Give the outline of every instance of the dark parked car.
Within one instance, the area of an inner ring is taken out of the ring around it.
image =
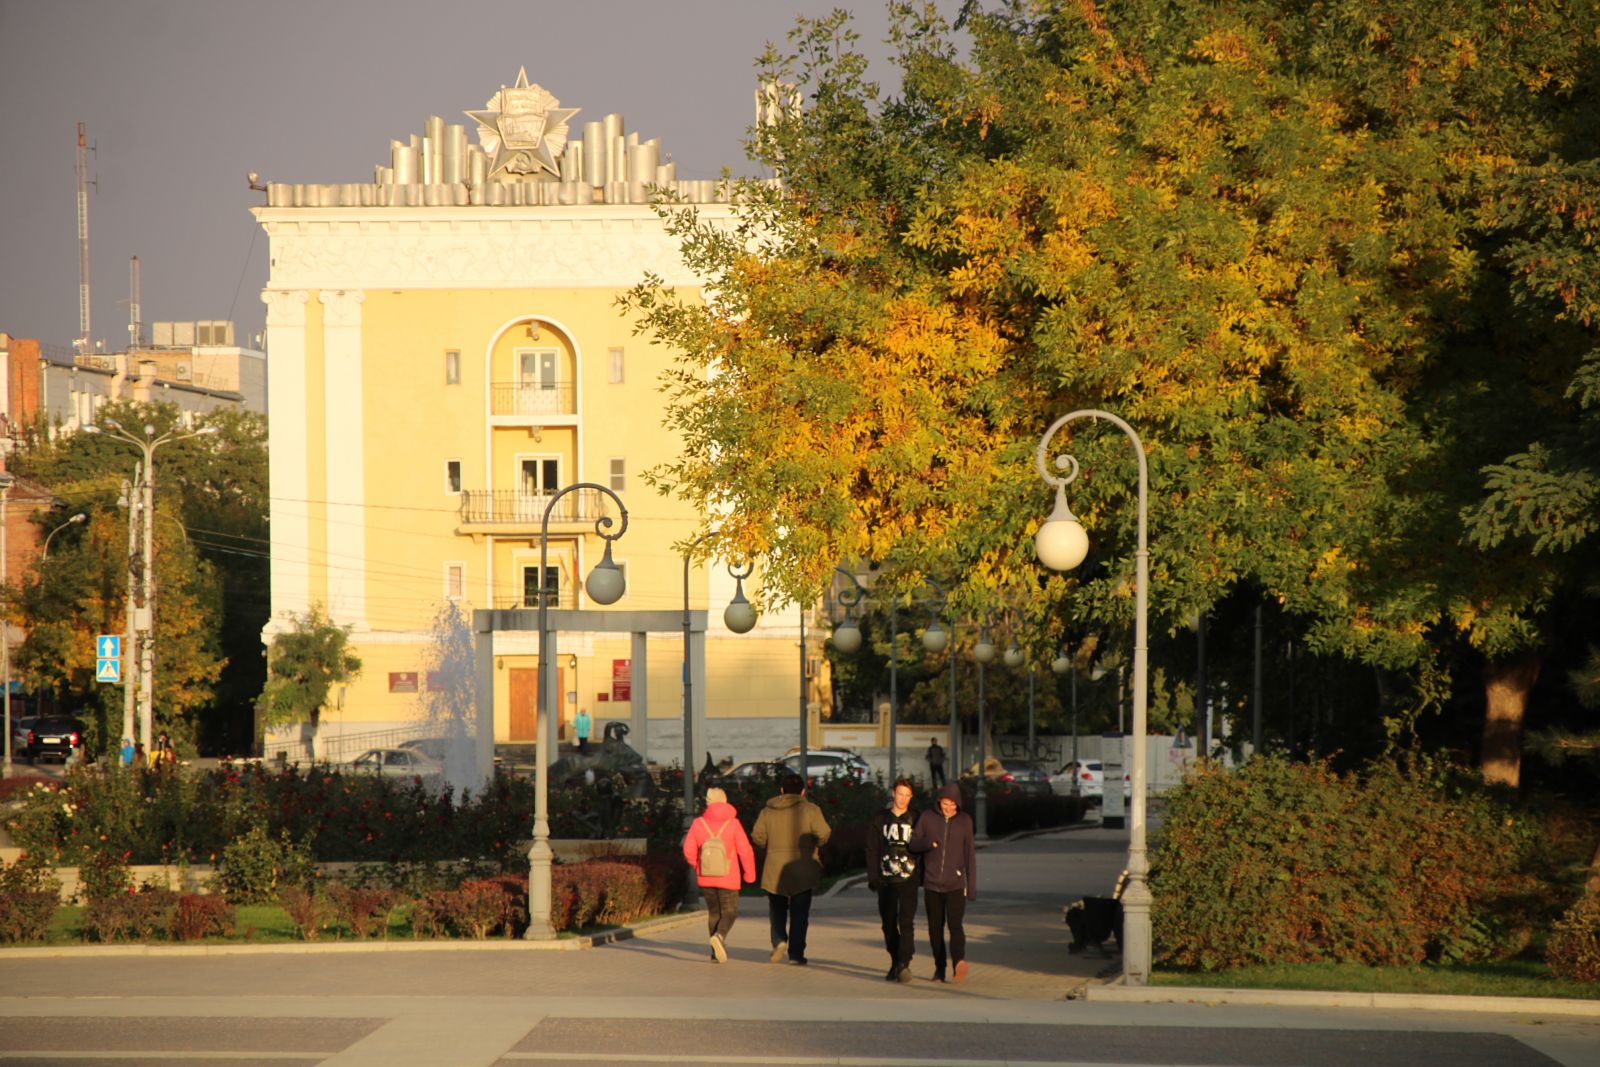
[[[23,754],[30,762],[50,757],[65,763],[73,750],[82,744],[83,726],[79,720],[66,716],[48,716],[37,719],[28,732]]]
[[[1050,777],[1046,772],[1024,760],[990,758],[986,762],[986,781],[991,787],[1002,786],[1024,793],[1040,795],[1048,795],[1051,791]],[[978,764],[974,763],[962,775],[963,781],[970,781],[976,778]]]

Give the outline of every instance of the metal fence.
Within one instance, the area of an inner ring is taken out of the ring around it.
[[[514,382],[510,383],[493,383],[491,389],[491,414],[501,416],[575,415],[575,389],[573,383],[554,383]]]
[[[463,523],[501,523],[527,527],[540,525],[552,496],[529,494],[506,490],[472,490],[461,493],[460,515]],[[581,489],[561,497],[550,516],[552,523],[593,522],[608,513],[607,496],[595,490]]]

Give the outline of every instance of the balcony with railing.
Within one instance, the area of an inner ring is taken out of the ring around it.
[[[461,493],[460,520],[464,532],[484,531],[503,532],[515,529],[536,532],[540,529],[551,495],[525,493],[508,490],[470,490]],[[607,496],[598,490],[584,488],[562,495],[550,515],[551,529],[571,533],[574,526],[591,528],[598,519],[615,511]]]
[[[521,382],[496,382],[491,385],[491,416],[510,420],[539,420],[562,416],[576,415],[575,386],[570,382],[551,382],[525,381]]]

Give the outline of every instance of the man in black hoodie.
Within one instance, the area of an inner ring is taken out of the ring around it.
[[[890,957],[890,966],[884,978],[889,981],[911,982],[909,967],[914,951],[914,924],[917,907],[917,892],[921,877],[921,860],[908,849],[918,814],[910,809],[914,789],[910,780],[902,778],[893,786],[891,806],[874,815],[867,834],[866,861],[869,888],[876,892],[885,945]]]
[[[924,900],[935,967],[933,981],[946,981],[946,926],[949,933],[949,958],[953,966],[952,977],[955,982],[962,982],[968,973],[963,922],[965,905],[976,898],[974,829],[971,816],[959,810],[961,797],[959,786],[951,783],[938,792],[938,810],[921,813],[908,848],[913,852],[924,854],[923,869]]]

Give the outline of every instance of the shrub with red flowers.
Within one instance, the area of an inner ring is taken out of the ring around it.
[[[12,864],[0,863],[0,941],[9,942],[37,941],[44,938],[59,902],[60,882],[40,860],[25,854]]]

